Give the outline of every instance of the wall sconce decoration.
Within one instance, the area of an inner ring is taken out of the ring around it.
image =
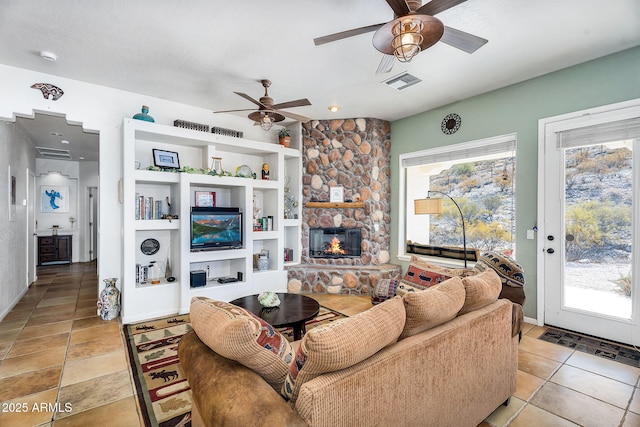
[[[35,83],[30,87],[41,91],[45,99],[51,99],[55,101],[59,99],[64,95],[64,91],[60,88],[52,84],[46,83]]]

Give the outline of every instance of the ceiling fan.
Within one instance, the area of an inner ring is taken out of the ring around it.
[[[248,118],[254,121],[256,125],[260,125],[265,131],[270,129],[274,123],[282,121],[286,118],[297,120],[304,123],[310,121],[310,118],[282,110],[288,108],[312,105],[308,99],[301,99],[275,104],[273,99],[268,94],[268,89],[271,84],[270,80],[264,79],[260,82],[265,89],[264,96],[257,100],[243,93],[235,92],[234,93],[250,101],[258,106],[258,110],[249,114]],[[215,111],[214,113],[221,113],[245,111],[250,111],[253,109],[238,109],[236,110]]]
[[[374,31],[373,42],[374,47],[385,55],[377,69],[376,73],[386,73],[392,69],[394,56],[401,62],[408,62],[421,51],[430,47],[440,41],[471,54],[489,41],[485,39],[447,26],[433,16],[467,0],[432,0],[423,5],[421,0],[386,0],[394,13],[394,19],[390,22],[371,25],[328,35],[314,39],[315,45],[320,45],[350,37]]]

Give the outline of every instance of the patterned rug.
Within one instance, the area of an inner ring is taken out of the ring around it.
[[[169,317],[141,323],[122,326],[127,340],[127,347],[140,407],[147,427],[174,427],[191,425],[191,393],[189,385],[179,363],[177,352],[178,344],[182,336],[192,329],[188,314]],[[318,316],[305,324],[307,331],[315,327],[338,320],[347,316],[321,306]],[[293,328],[277,328],[288,340],[293,340]]]
[[[546,332],[541,335],[539,339],[607,359],[612,360],[635,367],[640,367],[640,352],[630,347],[615,343],[604,341],[597,338],[572,332],[554,328],[549,328]]]

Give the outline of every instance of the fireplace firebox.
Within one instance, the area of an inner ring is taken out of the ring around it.
[[[311,228],[309,231],[309,255],[313,258],[353,258],[361,256],[361,230],[358,228]]]

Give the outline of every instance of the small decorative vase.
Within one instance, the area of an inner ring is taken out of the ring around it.
[[[287,136],[279,138],[279,144],[282,145],[287,148],[290,147],[290,143],[291,139],[289,136]]]
[[[151,122],[155,122],[155,120],[148,114],[149,110],[149,106],[143,105],[142,108],[142,112],[134,115],[133,118],[134,119]]]
[[[120,292],[116,286],[117,278],[103,279],[106,285],[100,294],[97,304],[100,316],[102,320],[112,320],[118,317],[120,310]]]
[[[268,270],[268,259],[266,256],[262,255],[261,255],[258,260],[258,270],[260,271],[264,271]]]

